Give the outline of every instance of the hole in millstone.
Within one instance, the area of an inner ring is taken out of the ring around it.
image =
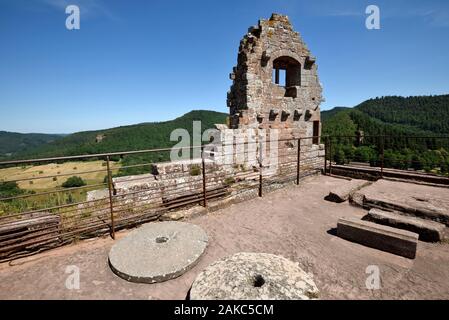
[[[260,275],[256,275],[254,278],[253,282],[253,286],[256,287],[262,287],[265,283],[265,282],[264,278]]]
[[[161,237],[157,237],[156,239],[156,243],[166,243],[169,239],[168,237],[162,236]]]

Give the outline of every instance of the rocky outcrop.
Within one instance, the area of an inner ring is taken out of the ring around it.
[[[351,195],[355,193],[357,191],[371,184],[371,182],[363,180],[353,179],[347,183],[344,184],[333,190],[331,190],[329,194],[325,199],[329,201],[340,203],[345,201],[349,199]]]

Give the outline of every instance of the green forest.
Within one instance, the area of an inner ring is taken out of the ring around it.
[[[352,108],[338,107],[328,111],[322,111],[321,116],[323,125],[322,136],[332,136],[332,159],[338,163],[346,163],[352,161],[360,161],[378,165],[383,151],[385,165],[394,168],[423,170],[445,174],[449,173],[448,164],[449,139],[441,136],[449,137],[449,95],[407,97],[391,96],[370,99]],[[226,123],[227,114],[218,112],[202,110],[195,110],[173,120],[161,122],[145,123],[102,130],[81,132],[64,136],[58,135],[25,135],[0,132],[0,139],[3,153],[9,150],[11,154],[0,160],[55,157],[151,149],[172,147],[178,141],[170,141],[170,133],[176,128],[185,128],[192,136],[192,122],[196,120],[201,121],[202,130],[213,128],[215,123]],[[151,163],[169,160],[169,152],[152,152],[142,154],[111,157],[112,161],[121,161],[122,168],[117,175],[129,175],[152,171]],[[354,137],[358,131],[363,135],[359,141]]]
[[[353,161],[360,162],[368,162],[373,166],[380,165],[382,150],[384,155],[384,166],[392,168],[422,170],[439,174],[449,174],[449,95],[441,95],[439,96],[400,97],[395,96],[383,97],[368,100],[352,108],[337,107],[331,110],[322,112],[323,130],[323,136],[332,136],[332,159],[337,163],[341,164]],[[360,139],[355,138],[360,133]]]
[[[173,120],[163,122],[145,123],[102,130],[76,133],[65,136],[53,137],[49,135],[30,136],[21,134],[5,133],[5,137],[10,136],[31,139],[35,143],[30,143],[28,148],[7,149],[13,153],[0,160],[33,159],[82,155],[90,155],[115,152],[169,148],[179,142],[170,140],[170,135],[174,129],[186,129],[192,138],[193,128],[193,121],[201,121],[201,132],[210,128],[214,128],[214,124],[226,124],[227,114],[211,111],[195,110]],[[69,190],[75,187],[84,187],[88,189],[64,192],[56,192],[46,196],[39,196],[40,191],[21,189],[16,182],[0,181],[0,199],[11,198],[0,202],[0,216],[6,212],[11,213],[69,204],[85,200],[86,192],[90,190],[88,183],[78,176],[60,178],[64,181],[57,189],[42,190],[48,191],[65,189]],[[165,152],[150,152],[121,156],[114,156],[109,159],[115,162],[119,162],[119,171],[112,176],[123,176],[153,172],[153,162],[169,161],[169,151]],[[86,161],[99,160],[106,160],[101,157],[91,157],[80,160]],[[48,142],[41,142],[35,139],[48,139]],[[44,176],[48,174],[47,171],[37,173]],[[61,160],[55,162],[59,164],[65,162]],[[11,166],[1,166],[7,170]],[[107,182],[106,172],[103,182]],[[27,168],[23,164],[22,169]]]
[[[327,158],[332,158],[336,163],[361,162],[368,163],[373,166],[379,166],[383,158],[384,167],[412,170],[420,170],[449,176],[449,95],[418,97],[382,97],[368,100],[352,108],[338,107],[328,111],[322,111],[322,142],[332,145]],[[0,132],[0,146],[2,144],[3,160],[24,159],[96,154],[165,148],[169,149],[179,141],[170,141],[170,135],[173,130],[180,128],[186,129],[192,137],[193,121],[201,121],[201,131],[227,122],[227,114],[202,110],[195,110],[173,120],[162,122],[145,123],[102,130],[81,132],[63,136],[59,135],[19,134]],[[154,172],[153,163],[169,160],[169,151],[158,151],[111,157],[118,169],[114,171],[114,176],[133,175]],[[52,206],[83,200],[85,196],[85,190],[78,194],[70,192],[61,196],[59,193],[51,197],[37,197],[31,201],[17,199],[4,201],[4,209],[0,208],[0,212],[19,212],[29,208]],[[4,198],[35,194],[35,190],[25,190],[20,188],[16,182],[0,182],[0,198]],[[66,188],[84,186],[86,182],[75,175],[67,178],[61,187]],[[83,161],[106,160],[103,158],[91,157]],[[107,175],[102,182],[107,183]]]
[[[214,124],[221,124],[226,123],[227,114],[218,112],[203,110],[194,110],[173,120],[161,122],[143,123],[135,125],[118,127],[104,130],[90,131],[74,133],[48,143],[17,152],[7,160],[22,159],[57,157],[131,151],[164,148],[169,148],[175,145],[179,141],[170,141],[170,135],[172,131],[179,128],[186,129],[192,138],[193,125],[193,121],[201,121],[201,132],[207,129],[214,128]],[[169,151],[165,152],[151,152],[139,154],[111,157],[111,161],[121,161],[122,167],[117,175],[130,175],[151,172],[152,168],[151,163],[165,161],[169,161]],[[96,158],[89,158],[85,160],[99,160]],[[148,164],[143,166],[138,166],[142,164]]]
[[[64,137],[63,135],[51,134],[37,134],[33,133],[27,134],[7,132],[5,131],[0,131],[0,160],[4,159],[4,160],[11,156],[24,151],[37,148],[49,143],[51,143]]]

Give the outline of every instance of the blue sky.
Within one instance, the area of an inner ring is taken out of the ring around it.
[[[321,105],[322,111],[337,106],[353,106],[369,98],[384,95],[418,95],[449,93],[449,1],[416,1],[412,0],[380,1],[352,1],[236,0],[143,0],[0,0],[0,130],[23,132],[67,133],[144,122],[169,120],[193,109],[206,109],[228,112],[226,105],[226,93],[232,83],[227,76],[236,62],[239,42],[249,26],[256,24],[259,18],[268,18],[273,11],[288,15],[295,29],[299,32],[316,58],[326,101]],[[70,4],[78,4],[81,11],[81,29],[69,31],[65,27],[65,7]],[[365,26],[365,9],[371,3],[380,7],[381,30],[367,30]]]

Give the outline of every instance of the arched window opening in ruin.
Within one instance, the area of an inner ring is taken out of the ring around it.
[[[274,83],[280,86],[285,87],[286,85],[286,70],[282,69],[277,69],[273,68],[272,76],[273,82]]]
[[[278,58],[273,61],[273,74],[272,72],[273,83],[286,88],[286,92],[285,96],[290,97],[296,97],[296,88],[293,88],[301,85],[301,65],[298,61],[293,58],[287,56],[283,56]]]

